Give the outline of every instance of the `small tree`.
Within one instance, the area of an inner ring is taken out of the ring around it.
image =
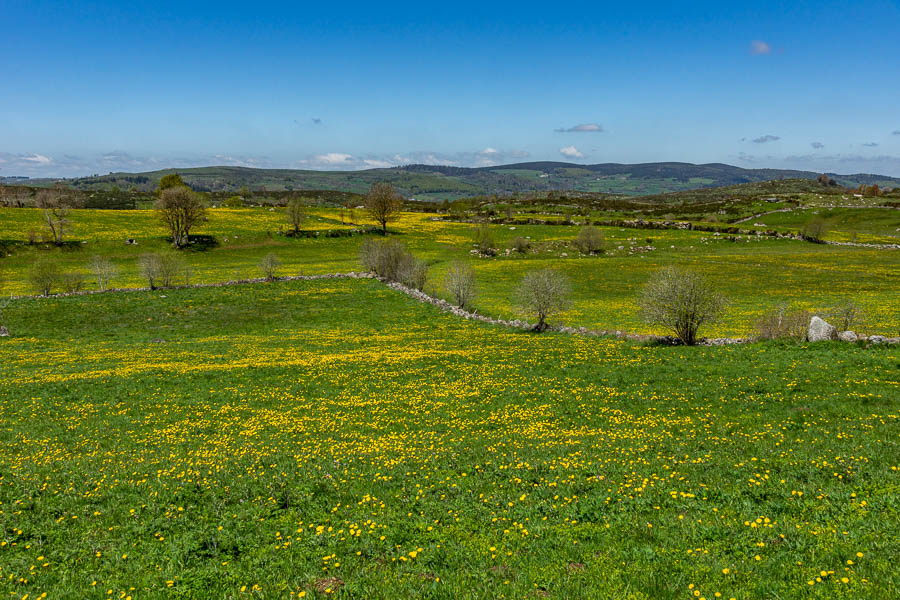
[[[306,203],[304,199],[293,197],[288,202],[286,206],[286,216],[288,221],[292,228],[292,233],[296,235],[300,232],[300,228],[303,222],[306,218]]]
[[[59,268],[55,261],[47,257],[39,257],[32,264],[28,274],[28,278],[34,290],[45,296],[49,296],[52,290],[58,283],[61,276]]]
[[[175,173],[165,175],[161,178],[156,189],[156,194],[159,198],[165,190],[183,187],[187,187],[181,176]]]
[[[386,226],[388,222],[395,221],[403,205],[403,199],[391,184],[382,182],[373,184],[365,198],[364,205],[369,216],[381,226],[383,236],[387,234]]]
[[[206,216],[206,207],[201,197],[185,186],[164,188],[155,204],[155,208],[162,222],[168,230],[172,238],[174,247],[180,247],[188,243],[190,231]]]
[[[707,280],[697,273],[670,267],[661,271],[647,284],[639,301],[644,319],[648,324],[662,326],[674,332],[685,345],[696,345],[698,331],[703,324],[715,321],[723,313],[726,303],[723,297]]]
[[[864,311],[859,305],[851,301],[849,301],[832,308],[829,312],[829,318],[831,319],[838,331],[848,331],[860,325],[864,325],[865,317]]]
[[[570,304],[570,288],[568,280],[563,274],[553,269],[548,268],[528,273],[524,276],[516,291],[516,304],[524,312],[537,317],[538,321],[533,330],[537,332],[542,332],[547,328],[546,319],[551,316],[565,310]]]
[[[452,296],[457,307],[465,309],[469,308],[476,295],[476,291],[473,268],[467,263],[458,261],[451,265],[444,278],[444,286],[447,292]]]
[[[81,291],[83,289],[85,282],[85,277],[83,273],[78,271],[67,271],[60,276],[60,282],[63,289],[66,293],[73,293]]]
[[[110,281],[119,273],[116,265],[106,258],[98,256],[94,256],[91,260],[90,265],[90,269],[97,280],[99,289],[102,291],[107,291]]]
[[[577,236],[573,241],[573,245],[581,252],[589,255],[603,253],[604,240],[602,232],[597,228],[593,226],[583,226],[580,230]]]
[[[274,253],[270,253],[264,256],[260,264],[260,268],[262,271],[266,280],[271,282],[276,279],[278,270],[281,266],[281,261]]]
[[[146,278],[151,289],[170,287],[178,273],[185,270],[184,264],[178,255],[171,252],[163,252],[159,253],[152,253],[143,255],[139,260],[139,267],[142,274]]]
[[[35,206],[43,210],[45,224],[54,242],[58,245],[62,244],[65,236],[69,231],[71,211],[74,205],[74,199],[65,191],[58,189],[50,189],[39,191],[35,198]]]
[[[411,254],[403,243],[396,240],[377,240],[367,239],[361,244],[359,253],[360,261],[365,269],[372,272],[388,281],[401,283],[407,286],[420,290],[424,289],[427,276],[427,266],[425,262],[417,259]]]

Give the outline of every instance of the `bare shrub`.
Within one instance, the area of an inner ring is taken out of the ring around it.
[[[68,271],[61,274],[59,281],[62,288],[66,293],[72,293],[81,291],[84,287],[85,283],[85,275],[78,271]]]
[[[260,263],[260,268],[262,271],[266,280],[271,282],[275,280],[277,276],[277,273],[282,264],[279,258],[274,253],[270,253],[265,255]]]
[[[410,253],[407,252],[402,258],[398,268],[397,276],[399,282],[408,287],[423,291],[427,280],[427,264],[423,261],[416,258]]]
[[[510,248],[517,252],[523,255],[531,249],[531,241],[524,237],[518,236],[512,240]]]
[[[91,261],[89,266],[97,281],[99,290],[104,291],[108,289],[110,281],[117,276],[118,272],[116,265],[106,258],[98,256],[94,256]]]
[[[533,330],[537,332],[542,332],[547,328],[546,319],[551,316],[565,310],[570,304],[570,288],[568,280],[565,275],[553,269],[548,268],[527,273],[521,281],[516,291],[515,303],[523,313],[537,317],[538,321]]]
[[[848,301],[832,308],[828,311],[829,319],[838,331],[848,331],[865,325],[866,316],[862,307],[852,301]]]
[[[383,235],[387,234],[386,226],[388,222],[396,220],[403,205],[403,199],[391,184],[387,183],[377,183],[372,185],[364,201],[365,209],[369,216],[381,226]]]
[[[468,263],[457,261],[452,264],[445,275],[443,283],[446,290],[453,298],[457,307],[465,309],[470,307],[476,295],[476,289],[473,269]]]
[[[139,267],[141,272],[148,282],[149,287],[152,289],[171,287],[178,273],[184,271],[184,264],[180,257],[171,252],[161,252],[142,255],[139,260]]]
[[[809,323],[811,316],[808,311],[783,305],[763,314],[757,322],[757,334],[759,338],[772,340],[783,339],[791,339],[802,341],[806,339]]]
[[[190,231],[206,216],[206,207],[202,197],[185,186],[177,186],[163,189],[154,207],[160,219],[169,232],[175,247],[183,246],[188,243]]]
[[[492,256],[496,255],[494,234],[490,227],[486,224],[482,224],[475,228],[472,235],[474,243],[479,253],[486,256]]]
[[[578,234],[572,243],[581,253],[590,255],[602,253],[604,248],[604,238],[602,232],[597,228],[593,226],[585,226],[580,229]]]
[[[724,311],[726,304],[724,297],[703,277],[695,272],[669,267],[659,272],[645,287],[639,301],[644,319],[648,324],[662,326],[671,331],[686,345],[696,345],[698,332],[702,325],[716,321]]]
[[[32,264],[29,270],[28,278],[34,290],[44,296],[49,296],[54,287],[59,283],[61,275],[58,265],[54,260],[48,257],[38,257]]]

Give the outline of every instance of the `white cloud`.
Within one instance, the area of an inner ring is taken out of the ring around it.
[[[316,155],[313,158],[314,161],[326,164],[338,164],[347,162],[353,159],[352,154],[338,153],[333,152],[324,154]]]
[[[479,153],[483,154],[487,154],[485,155],[493,154],[497,154],[498,152],[499,151],[491,147],[487,147]]]
[[[751,141],[754,143],[761,144],[765,143],[774,142],[782,139],[778,136],[774,135],[763,135],[763,136],[756,138]]]
[[[598,133],[604,131],[603,127],[599,124],[595,123],[586,123],[577,125],[567,128],[559,128],[554,131],[562,133],[565,132],[594,132]]]
[[[52,159],[46,156],[39,154],[32,154],[28,155],[23,155],[19,158],[24,161],[36,163],[42,165],[46,165],[51,163]]]
[[[754,55],[766,55],[771,54],[771,46],[767,42],[759,40],[753,40],[751,43],[750,52]]]
[[[571,158],[583,158],[584,155],[573,145],[565,147],[561,148],[560,147],[559,151],[564,157]]]

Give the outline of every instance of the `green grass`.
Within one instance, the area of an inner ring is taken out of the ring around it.
[[[893,598],[898,594],[900,455],[900,348],[827,343],[805,346],[772,343],[716,348],[647,347],[606,339],[520,333],[455,319],[369,280],[312,281],[14,301],[6,314],[14,336],[0,341],[0,594],[10,597],[254,598],[321,597],[372,598],[714,598]]]
[[[472,224],[430,221],[425,214],[408,214],[391,228],[395,237],[404,241],[416,255],[428,261],[430,282],[425,289],[434,294],[446,295],[440,283],[447,268],[453,260],[470,260],[475,268],[480,294],[474,305],[480,313],[506,317],[520,316],[513,305],[514,289],[527,271],[550,266],[567,274],[573,287],[573,308],[555,321],[598,329],[651,333],[667,333],[641,323],[636,300],[643,285],[662,267],[678,265],[700,270],[732,301],[723,321],[704,332],[711,335],[741,336],[753,333],[759,315],[779,305],[790,304],[820,312],[850,300],[864,307],[869,316],[862,331],[895,336],[900,327],[900,263],[897,251],[821,245],[745,235],[733,242],[707,232],[603,227],[608,253],[599,257],[583,257],[566,244],[577,235],[578,227],[533,225],[493,226],[498,248],[506,249],[514,237],[525,236],[533,240],[536,251],[522,256],[513,254],[484,259],[470,257]],[[216,237],[219,246],[209,250],[183,252],[183,259],[192,266],[192,282],[207,283],[260,276],[259,263],[267,253],[276,253],[283,263],[281,275],[314,274],[359,270],[357,251],[364,236],[291,239],[277,234],[284,221],[280,212],[266,209],[212,210],[208,222],[196,232]],[[26,231],[39,223],[40,212],[29,209],[0,209],[0,215],[15,238],[0,266],[7,280],[6,293],[29,293],[28,268],[38,256],[52,256],[66,270],[86,270],[92,255],[109,256],[120,268],[113,285],[133,287],[145,285],[138,270],[138,259],[144,252],[166,250],[167,244],[151,211],[76,211],[73,216],[73,240],[81,240],[70,249],[24,245]],[[341,225],[335,210],[319,209],[304,226],[309,229],[350,229]],[[632,252],[631,247],[646,247],[650,238],[654,251]],[[125,238],[137,238],[137,246],[124,245]]]

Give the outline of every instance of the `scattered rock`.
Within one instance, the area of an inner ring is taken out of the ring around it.
[[[818,316],[813,316],[808,327],[807,338],[809,342],[816,342],[836,339],[836,329]]]
[[[857,335],[852,331],[845,331],[838,334],[838,339],[842,341],[852,343],[857,341],[858,339]]]
[[[868,342],[872,344],[881,344],[885,342],[885,337],[880,335],[873,335],[868,337]]]
[[[1,326],[0,327],[0,337],[9,337],[10,335],[8,329],[5,325]]]

